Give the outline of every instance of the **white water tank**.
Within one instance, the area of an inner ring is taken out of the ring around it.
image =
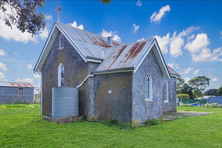
[[[74,116],[78,116],[79,114],[79,103],[78,90],[77,88],[69,87],[53,87],[52,90],[52,117],[63,117]]]

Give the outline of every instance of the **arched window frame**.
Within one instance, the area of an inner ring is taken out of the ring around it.
[[[59,50],[63,49],[64,47],[64,37],[61,33],[59,39]]]
[[[164,95],[164,102],[168,102],[169,100],[168,87],[168,81],[166,79],[164,82],[164,93],[163,91]],[[166,91],[166,92],[165,93],[165,91]]]
[[[146,77],[145,84],[145,100],[148,101],[152,101],[153,100],[152,95],[152,78],[151,74],[148,73]],[[147,85],[148,83],[148,87]]]
[[[58,87],[64,87],[64,83],[62,86],[62,74],[61,76],[62,70],[62,66],[63,68],[63,75],[64,77],[64,73],[65,69],[64,71],[64,66],[61,62],[58,67]],[[64,78],[63,77],[63,79],[64,79]]]

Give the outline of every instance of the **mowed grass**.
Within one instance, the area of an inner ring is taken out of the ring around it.
[[[52,122],[42,121],[42,117],[40,117],[40,107],[32,106],[34,107],[16,107],[12,105],[0,111],[0,147],[74,147],[162,147],[200,147],[215,148],[222,147],[222,108],[191,107],[178,107],[178,111],[185,111],[183,110],[206,112],[214,112],[214,114],[203,116],[183,118],[179,120],[164,122],[158,125],[147,127],[134,128],[132,131],[121,131],[118,126],[110,127],[104,125],[98,122],[85,122],[62,124]]]

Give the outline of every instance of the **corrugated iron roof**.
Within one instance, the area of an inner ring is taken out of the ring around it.
[[[168,69],[170,73],[170,74],[177,75],[179,76],[180,75],[169,66],[167,64]]]
[[[63,30],[71,39],[76,45],[84,54],[87,58],[88,55],[89,57],[102,58],[102,49],[111,47],[116,46],[123,45],[125,44],[114,40],[112,40],[111,45],[108,45],[107,42],[107,38],[100,35],[96,34],[83,30],[67,25],[61,23],[57,23]]]
[[[19,82],[12,82],[0,81],[0,88],[1,86],[8,87],[22,87],[26,88],[31,87],[29,88],[35,87],[29,83]]]
[[[152,39],[144,40],[139,42],[131,43],[128,44],[115,47],[109,48],[110,52],[106,57],[101,65],[97,68],[95,72],[101,71],[105,71],[110,70],[127,68],[132,67],[136,68],[135,67],[138,63],[143,57],[152,43],[155,39],[154,38],[150,38]]]

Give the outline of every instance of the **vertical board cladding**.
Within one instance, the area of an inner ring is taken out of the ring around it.
[[[175,102],[170,102],[176,100],[175,95],[176,91],[176,89],[174,93],[174,87],[176,87],[176,85],[173,78],[169,80],[170,79],[166,77],[163,77],[163,75],[153,51],[155,47],[152,48],[152,49],[144,60],[143,62],[137,70],[133,75],[133,90],[132,117],[132,122],[136,124],[142,122],[143,122],[149,119],[157,118],[161,117],[162,113],[165,109],[175,110],[173,103]],[[152,101],[145,101],[145,82],[147,74],[150,74],[152,78]],[[165,105],[164,106],[163,88],[165,80],[169,81],[168,84],[170,92],[169,94],[173,94],[173,98],[169,99],[168,107],[164,107]]]
[[[34,88],[23,88],[23,90],[22,97],[18,97],[18,94],[19,88],[15,87],[0,87],[0,104],[15,103],[30,103],[34,102]]]
[[[96,100],[94,113],[96,116],[96,120],[106,120],[115,119],[119,121],[120,122],[131,122],[132,118],[132,72],[123,72],[121,73],[117,73],[100,75],[96,75],[94,78],[94,85],[95,83],[94,89]]]
[[[79,85],[85,78],[88,74],[88,65],[82,58],[69,42],[68,40],[64,38],[63,42],[64,48],[59,50],[59,38],[61,33],[58,33],[58,34],[49,53],[41,70],[42,74],[43,86],[43,115],[47,115],[45,114],[51,115],[52,113],[52,87],[58,87],[58,67],[61,62],[64,66],[64,74],[65,82],[64,80],[65,87],[75,87]],[[85,113],[85,105],[84,101],[87,96],[86,92],[87,90],[88,84],[83,85],[79,90],[79,96],[80,100],[79,101],[80,115],[84,115]]]

